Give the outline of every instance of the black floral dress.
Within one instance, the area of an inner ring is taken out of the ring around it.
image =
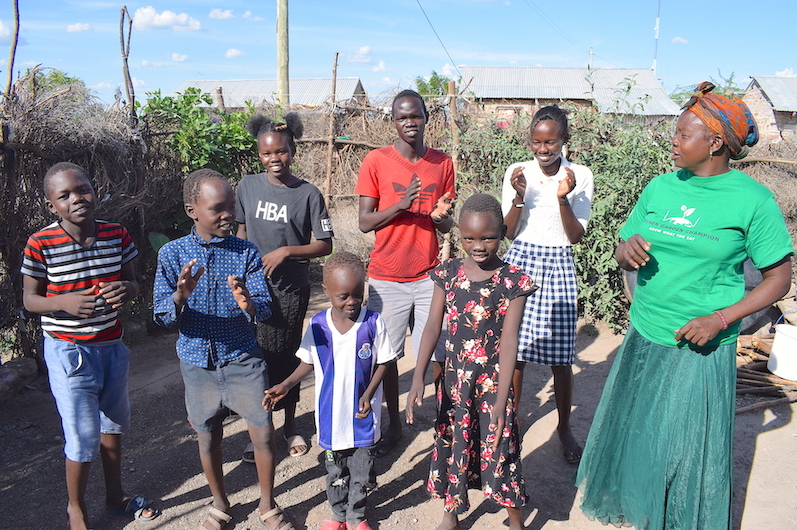
[[[451,259],[441,264],[430,273],[430,277],[445,293],[448,334],[443,384],[438,389],[438,414],[430,474],[427,487],[433,498],[444,498],[446,511],[461,514],[469,509],[467,489],[482,489],[485,495],[504,507],[521,507],[526,503],[514,393],[510,390],[505,413],[505,424],[497,451],[493,452],[495,436],[488,428],[498,389],[500,340],[504,317],[512,299],[532,293],[536,288],[531,279],[519,268],[506,264],[487,280],[475,282],[466,277],[462,259]]]

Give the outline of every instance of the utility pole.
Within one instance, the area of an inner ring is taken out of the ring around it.
[[[277,78],[279,105],[287,113],[290,106],[289,83],[289,62],[288,13],[288,0],[277,0]]]
[[[660,12],[661,4],[661,0],[657,0],[657,13],[655,21],[654,34],[654,55],[653,59],[652,70],[655,77],[657,70],[657,55],[659,36]]]

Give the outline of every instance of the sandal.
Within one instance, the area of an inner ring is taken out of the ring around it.
[[[136,495],[126,501],[125,508],[114,510],[110,509],[106,512],[111,515],[125,517],[133,520],[144,521],[149,521],[154,519],[161,514],[161,510],[153,505],[153,501],[142,495]],[[142,515],[149,507],[152,514],[146,517]]]
[[[291,522],[286,520],[282,509],[276,504],[275,507],[265,513],[259,515],[261,522],[270,530],[295,530],[295,528]],[[266,520],[276,517],[276,522],[277,526],[270,525]]]
[[[226,513],[212,506],[211,506],[207,517],[198,530],[223,530],[224,526],[233,518]]]
[[[568,464],[579,464],[582,456],[582,449],[577,442],[575,445],[570,448],[564,448],[564,456]]]
[[[250,441],[245,448],[241,459],[244,463],[248,463],[255,464],[254,451],[254,446]]]
[[[309,445],[304,438],[300,435],[296,434],[285,438],[287,443],[289,447],[289,455],[292,457],[299,457],[304,455],[309,452]],[[293,449],[303,447],[305,449],[300,449],[294,452]]]
[[[376,456],[382,456],[386,455],[392,451],[394,447],[398,444],[401,439],[400,435],[398,438],[388,439],[384,438],[380,439],[377,443],[376,452]]]

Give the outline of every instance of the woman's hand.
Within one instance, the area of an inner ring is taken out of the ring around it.
[[[517,193],[519,198],[524,199],[525,195],[527,184],[523,171],[526,168],[523,166],[519,166],[514,169],[512,174],[510,178],[510,183]]]
[[[713,313],[692,319],[679,329],[675,331],[675,341],[679,342],[684,339],[698,346],[703,346],[716,337],[719,332],[722,331],[724,323],[717,314]]]
[[[565,167],[566,177],[560,181],[557,191],[557,196],[560,200],[564,198],[571,192],[575,189],[576,183],[575,175],[570,167]]]
[[[645,265],[649,261],[650,257],[648,253],[651,247],[650,243],[644,240],[639,234],[635,234],[625,241],[621,241],[618,246],[615,253],[615,259],[622,268],[626,270],[636,270]]]
[[[274,271],[289,258],[289,253],[286,247],[280,247],[262,257],[261,260],[266,277],[271,277]]]

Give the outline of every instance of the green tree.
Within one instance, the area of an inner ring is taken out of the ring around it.
[[[746,89],[736,85],[735,72],[732,72],[728,78],[724,77],[719,69],[718,71],[718,80],[711,76],[708,80],[712,82],[715,86],[713,93],[728,96],[736,97],[742,99]],[[670,93],[669,97],[680,106],[684,104],[691,96],[695,90],[699,82],[692,85],[679,85]]]
[[[416,91],[427,101],[440,97],[448,93],[448,85],[451,78],[438,74],[434,69],[428,79],[421,76],[416,77],[415,81]]]

